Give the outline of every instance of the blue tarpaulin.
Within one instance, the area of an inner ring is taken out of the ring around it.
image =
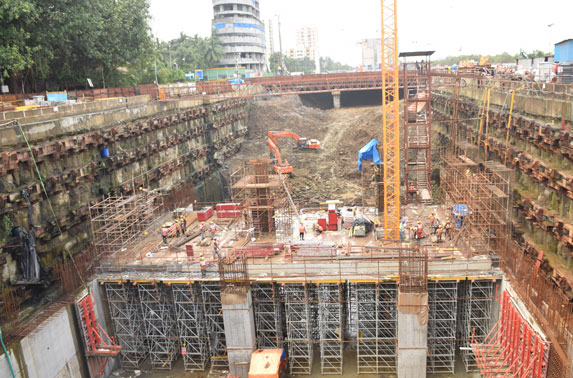
[[[358,170],[361,171],[362,167],[362,161],[371,161],[375,164],[381,164],[381,162],[377,148],[378,142],[376,139],[372,139],[371,141],[360,149],[358,155]]]

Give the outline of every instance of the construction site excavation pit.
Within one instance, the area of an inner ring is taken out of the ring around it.
[[[515,184],[514,171],[469,145],[466,128],[451,129],[452,99],[443,93],[434,97],[420,85],[398,104],[403,148],[397,163],[409,166],[400,175],[398,229],[389,229],[384,163],[384,148],[379,126],[383,123],[381,106],[343,106],[324,109],[296,96],[190,100],[183,99],[134,104],[137,110],[121,106],[109,119],[103,118],[96,134],[81,120],[69,121],[80,137],[62,144],[71,150],[65,154],[45,147],[55,141],[31,123],[27,127],[36,154],[47,153],[40,162],[54,210],[63,217],[61,235],[48,226],[36,230],[41,267],[49,262],[45,251],[62,244],[79,249],[89,237],[91,247],[68,258],[55,268],[64,297],[49,309],[30,316],[29,324],[12,322],[8,335],[26,335],[12,351],[25,359],[33,348],[52,350],[68,346],[64,354],[47,354],[57,367],[68,362],[77,376],[96,369],[122,378],[139,374],[145,377],[175,376],[250,377],[257,353],[278,353],[276,361],[291,376],[480,377],[484,371],[523,371],[533,377],[547,376],[549,364],[565,370],[563,349],[570,306],[562,286],[537,274],[548,269],[539,254],[516,239],[513,226]],[[6,171],[6,184],[13,194],[7,203],[16,218],[41,223],[45,194],[31,184],[30,166],[23,163]],[[29,198],[15,190],[14,177],[28,183]],[[466,119],[476,120],[471,105],[463,103],[458,111]],[[63,191],[66,176],[62,163],[78,174]],[[98,163],[91,170],[81,169],[94,155]],[[54,163],[50,155],[56,154],[63,162]],[[358,103],[369,93],[356,93]],[[457,144],[446,138],[455,132]],[[104,141],[110,156],[103,154]],[[68,338],[52,337],[60,332]]]

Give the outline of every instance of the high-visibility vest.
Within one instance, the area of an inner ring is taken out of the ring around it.
[[[212,233],[216,232],[216,226],[214,225],[213,224],[210,228],[210,232],[212,232]]]
[[[162,236],[167,236],[168,232],[167,228],[163,228],[162,231]]]
[[[300,234],[301,233],[305,233],[305,226],[303,225],[301,225],[299,229]]]

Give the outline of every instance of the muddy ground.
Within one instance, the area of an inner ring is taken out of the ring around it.
[[[270,157],[267,142],[267,130],[293,131],[302,137],[318,139],[321,143],[321,151],[298,150],[294,139],[279,138],[279,148],[282,155],[294,168],[290,183],[291,193],[297,202],[317,203],[326,199],[342,199],[346,205],[361,204],[361,175],[357,168],[357,157],[359,149],[373,138],[381,140],[382,128],[381,106],[323,110],[304,106],[297,95],[254,101],[249,111],[249,141],[243,144],[242,150],[228,162],[232,169],[239,167],[244,162],[251,159]]]

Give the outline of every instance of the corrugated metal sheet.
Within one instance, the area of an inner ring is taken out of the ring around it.
[[[573,62],[573,39],[569,39],[563,41],[556,44],[554,53],[555,57],[555,62]]]

